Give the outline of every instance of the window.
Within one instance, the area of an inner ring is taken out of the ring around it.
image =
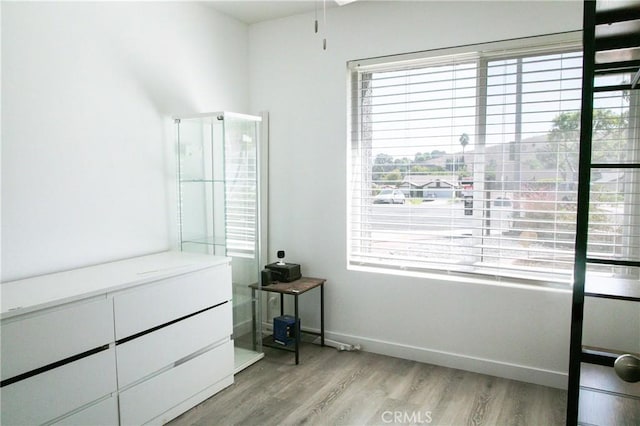
[[[634,73],[615,72],[611,74],[600,75],[594,80],[595,91],[594,95],[591,157],[592,163],[589,200],[589,221],[587,257],[626,262],[640,259],[640,171],[636,168],[640,161],[640,94],[638,90],[598,91],[598,87],[630,86]],[[588,263],[587,274],[599,278],[604,275],[617,278],[640,280],[640,268],[626,265],[613,266],[604,264]]]
[[[478,274],[501,278],[569,283],[573,272],[582,60],[580,43],[559,43],[557,36],[545,37],[377,59],[350,62],[350,137],[348,233],[348,266],[458,274]],[[628,126],[629,96],[621,93],[603,103],[601,136],[606,156],[620,155]],[[600,211],[602,232],[625,233],[615,223],[624,213],[616,214],[615,190],[600,200],[608,205]],[[602,176],[602,187],[621,184],[622,176]],[[611,242],[597,246],[614,254],[621,246],[605,236]],[[389,196],[395,189],[402,192],[402,202],[393,202],[396,198]],[[512,47],[529,43],[531,48]]]

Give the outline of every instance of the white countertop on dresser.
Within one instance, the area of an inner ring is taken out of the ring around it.
[[[1,308],[0,318],[4,319],[53,306],[93,297],[173,276],[195,271],[230,262],[230,258],[218,256],[171,251],[158,253],[71,270],[7,282],[0,284]]]

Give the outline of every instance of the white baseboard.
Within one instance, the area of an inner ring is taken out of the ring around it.
[[[488,359],[459,354],[368,338],[333,332],[325,330],[325,339],[353,345],[360,345],[360,350],[368,352],[452,368],[514,380],[566,390],[568,386],[568,372],[549,370]],[[268,322],[263,322],[263,331],[271,331],[273,325]],[[302,330],[317,332],[321,330],[302,326]]]
[[[242,336],[244,335],[252,332],[252,319],[250,319],[234,324],[233,328],[233,332],[234,336]]]
[[[467,371],[556,388],[566,390],[567,388],[568,374],[565,372],[549,370],[488,359],[401,344],[397,343],[332,332],[325,330],[325,339],[332,340],[353,345],[359,344],[362,351],[374,353]],[[319,332],[319,329],[303,328],[310,331]]]

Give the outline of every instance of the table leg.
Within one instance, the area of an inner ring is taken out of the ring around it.
[[[254,351],[258,350],[257,349],[257,337],[256,304],[256,294],[255,289],[252,288],[251,292],[252,306],[252,346]]]
[[[282,292],[280,295],[280,313],[282,317],[284,314],[284,295]]]
[[[320,303],[321,325],[321,346],[325,346],[325,336],[324,315],[324,284],[320,284],[320,293],[321,291],[320,298],[321,298]]]
[[[295,341],[295,362],[297,366],[299,363],[299,356],[300,334],[301,336],[300,329],[299,319],[298,302],[298,295],[294,295],[294,307]]]

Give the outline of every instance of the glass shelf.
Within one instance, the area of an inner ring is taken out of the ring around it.
[[[224,239],[220,237],[210,236],[209,236],[201,238],[185,239],[182,240],[183,243],[201,244],[206,245],[226,245],[225,239]]]
[[[206,179],[182,179],[178,182],[183,183],[224,183],[225,181],[226,180]]]
[[[237,358],[236,368],[241,369],[263,356],[261,346],[253,347],[251,335],[252,318],[257,318],[261,324],[261,301],[252,301],[248,285],[257,281],[264,262],[260,260],[258,223],[261,219],[259,197],[259,166],[258,145],[260,117],[256,117],[224,112],[176,118],[175,122],[178,162],[179,220],[181,249],[185,251],[231,257],[233,284],[233,335]]]

